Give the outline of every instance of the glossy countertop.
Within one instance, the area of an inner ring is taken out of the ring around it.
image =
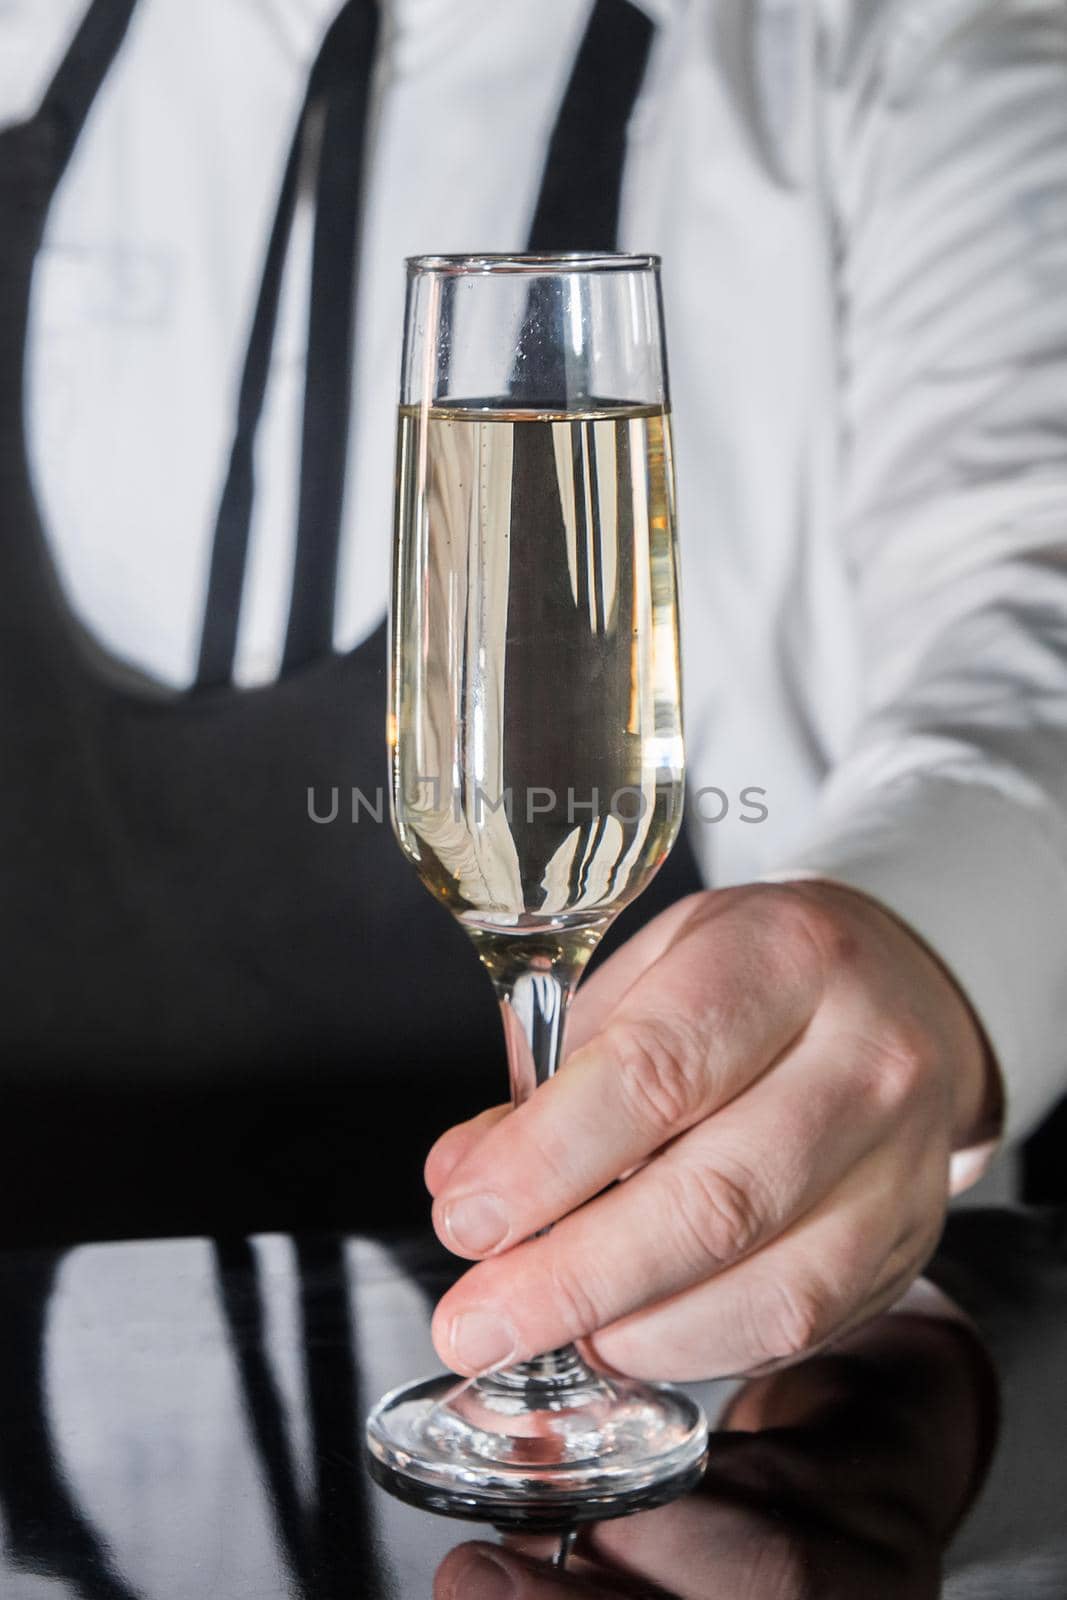
[[[564,1567],[549,1565],[553,1541],[502,1540],[492,1529],[436,1517],[393,1500],[367,1478],[361,1445],[364,1416],[381,1391],[439,1368],[428,1339],[430,1308],[457,1269],[430,1239],[415,1235],[133,1242],[0,1254],[0,1595],[5,1600],[430,1600],[490,1600],[496,1596],[722,1596],[734,1600],[980,1600],[1062,1600],[1067,1594],[1067,1216],[1058,1212],[969,1211],[953,1216],[930,1274],[962,1315],[943,1315],[944,1302],[880,1320],[840,1347],[770,1378],[694,1386],[714,1425],[707,1475],[699,1489],[671,1506],[586,1530]]]

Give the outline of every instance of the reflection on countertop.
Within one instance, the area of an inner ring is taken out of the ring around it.
[[[586,1530],[564,1569],[547,1564],[554,1547],[431,1516],[390,1499],[365,1474],[360,1443],[365,1410],[387,1387],[437,1366],[429,1341],[429,1310],[458,1267],[425,1238],[265,1238],[116,1244],[0,1255],[0,1592],[6,1600],[387,1600],[488,1600],[507,1571],[514,1596],[741,1596],[757,1600],[980,1600],[1060,1600],[1067,1591],[1067,1451],[1067,1217],[1005,1210],[953,1215],[930,1275],[968,1318],[910,1311],[886,1317],[802,1366],[747,1382],[695,1386],[717,1425],[704,1484],[675,1505]]]

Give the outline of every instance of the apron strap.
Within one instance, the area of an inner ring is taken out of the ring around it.
[[[337,564],[345,489],[352,383],[353,320],[357,290],[362,187],[371,81],[378,27],[377,7],[362,4],[348,7],[338,20],[336,47],[330,54],[330,79],[318,170],[301,454],[301,474],[291,607],[283,660],[285,669],[292,669],[332,650]]]
[[[36,117],[52,123],[56,131],[57,145],[49,193],[54,192],[64,173],[98,92],[121,46],[137,0],[93,0],[74,36],[62,61],[42,98]]]
[[[240,385],[236,425],[216,522],[197,677],[197,688],[225,686],[232,678],[254,494],[254,443],[266,392],[286,255],[292,229],[298,183],[309,134],[320,110],[323,114],[312,269],[312,308],[306,374],[297,566],[294,576],[293,608],[307,609],[299,595],[306,569],[323,566],[322,545],[336,553],[348,428],[351,340],[343,335],[351,326],[361,155],[377,25],[377,8],[372,0],[349,0],[327,32],[315,62],[284,173]],[[342,196],[336,191],[350,177],[350,192]],[[321,515],[326,524],[310,531]],[[354,162],[343,146],[354,146]],[[310,487],[321,474],[321,488]],[[337,205],[338,216],[326,214]]]
[[[239,389],[236,424],[215,526],[196,683],[203,688],[225,685],[231,681],[247,551],[254,489],[254,442],[266,390],[284,265],[293,218],[307,112],[306,101],[283,176]]]
[[[596,0],[555,122],[528,240],[529,251],[610,251],[617,248],[618,219],[628,126],[646,71],[655,31],[652,19],[629,0]]]
[[[617,248],[619,212],[628,127],[645,74],[655,32],[651,19],[629,0],[596,0],[557,114],[528,238],[530,252],[579,251],[611,252]],[[510,398],[519,405],[550,406],[563,402],[570,384],[583,382],[581,375],[568,370],[563,337],[563,310],[553,284],[534,278],[528,292],[523,332],[556,327],[559,338],[523,337],[529,359],[514,364],[509,383]]]
[[[283,668],[289,671],[331,651],[338,551],[344,498],[352,380],[352,343],[367,116],[378,26],[375,0],[348,0],[327,34],[315,64],[284,176],[240,387],[237,422],[216,525],[196,687],[219,687],[232,680],[254,492],[254,441],[263,406],[300,169],[313,113],[323,112],[317,182],[294,576]],[[628,122],[643,79],[655,30],[651,20],[629,0],[596,0],[555,124],[529,236],[529,249],[613,249],[615,244]]]

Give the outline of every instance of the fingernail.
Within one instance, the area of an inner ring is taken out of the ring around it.
[[[516,1334],[507,1321],[488,1311],[480,1310],[461,1314],[453,1321],[450,1331],[450,1346],[457,1363],[468,1370],[479,1373],[507,1363],[514,1357],[517,1347]]]
[[[463,1253],[478,1255],[486,1254],[499,1245],[507,1235],[509,1224],[503,1205],[494,1196],[473,1194],[448,1203],[443,1209],[443,1222],[445,1230],[454,1245]]]
[[[468,1587],[466,1593],[470,1600],[509,1600],[517,1592],[511,1573],[500,1563],[486,1555],[478,1554],[472,1559],[468,1572]]]

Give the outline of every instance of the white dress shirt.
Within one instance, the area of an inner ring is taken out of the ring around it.
[[[711,884],[810,874],[836,878],[878,897],[922,935],[963,985],[988,1033],[1007,1083],[1010,1137],[1025,1133],[1067,1086],[1067,10],[1065,0],[642,0],[659,28],[630,132],[620,244],[663,254],[679,486],[686,707],[695,845]],[[310,65],[339,0],[142,0],[53,206],[34,283],[27,393],[31,464],[56,567],[71,609],[104,650],[172,689],[194,675],[214,521],[251,312],[281,174]],[[376,625],[386,608],[404,256],[523,245],[553,121],[592,0],[390,0],[384,7],[365,202],[351,446],[334,643],[348,650]],[[301,214],[288,264],[267,408],[257,443],[258,497],[239,625],[237,682],[264,683],[279,671],[291,582],[310,234]],[[0,13],[0,115],[29,116],[85,8],[85,0],[9,0]],[[762,787],[767,818],[754,824],[738,795]]]

